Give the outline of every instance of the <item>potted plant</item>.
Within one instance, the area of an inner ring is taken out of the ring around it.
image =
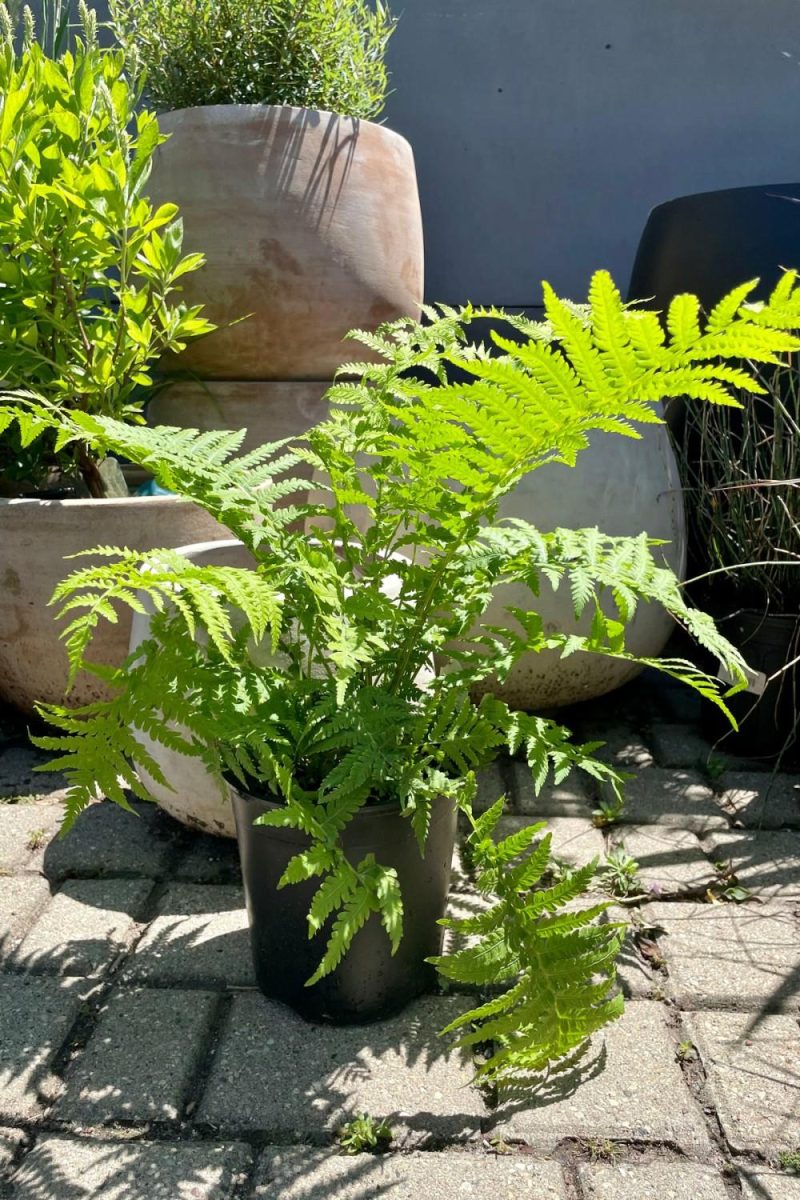
[[[800,652],[800,386],[795,355],[789,361],[758,371],[763,391],[736,408],[711,408],[688,402],[683,410],[679,449],[695,569],[699,577],[694,587],[732,641],[741,648],[751,669],[748,690],[735,698],[738,732],[709,720],[709,731],[725,751],[770,759],[785,753],[797,756],[799,711],[797,663]]]
[[[70,778],[66,824],[99,793],[126,805],[126,790],[147,796],[135,767],[167,782],[139,735],[203,761],[212,774],[233,787],[258,979],[264,990],[319,1018],[377,1017],[425,987],[424,955],[455,981],[506,985],[506,992],[455,1021],[467,1044],[497,1041],[484,1075],[496,1079],[512,1068],[535,1070],[571,1050],[620,1009],[608,994],[620,930],[595,924],[602,906],[563,908],[587,889],[593,867],[541,888],[550,845],[533,826],[496,846],[491,836],[503,799],[485,817],[473,817],[474,773],[505,748],[526,753],[537,787],[578,767],[618,785],[618,776],[553,720],[514,712],[494,696],[472,703],[469,689],[492,673],[502,678],[522,653],[553,648],[626,658],[625,625],[640,600],[660,603],[741,681],[743,659],[705,615],[687,606],[675,576],[655,563],[647,539],[608,538],[595,529],[543,534],[524,520],[499,520],[499,502],[524,474],[552,461],[573,465],[594,429],[636,437],[636,423],[657,420],[656,403],[674,391],[730,403],[729,386],[756,387],[744,371],[719,361],[734,354],[763,359],[800,344],[779,326],[800,323],[800,287],[756,313],[734,301],[712,315],[710,332],[701,328],[692,297],[676,300],[666,341],[656,314],[627,310],[607,274],[593,279],[588,310],[575,310],[547,290],[547,325],[507,320],[529,336],[499,338],[496,358],[465,341],[473,310],[447,311],[425,326],[403,320],[364,338],[383,362],[366,364],[331,390],[331,417],[294,445],[265,446],[259,454],[235,457],[242,436],[130,428],[107,418],[73,415],[75,426],[144,463],[164,486],[179,489],[225,524],[250,557],[250,566],[201,564],[168,549],[147,554],[109,551],[102,564],[77,571],[57,589],[73,668],[91,668],[90,641],[110,599],[151,609],[149,633],[114,676],[115,697],[75,712],[42,708],[62,733],[37,739]],[[456,808],[465,813],[481,891],[497,904],[455,927],[475,942],[441,958],[435,916],[443,907]],[[570,588],[576,613],[593,613],[588,632],[552,633],[537,615],[535,594],[543,578]],[[495,588],[520,580],[528,586],[529,603],[491,626],[480,619]],[[274,499],[305,487],[289,478],[299,460],[312,463],[320,479],[321,501],[280,509]],[[685,661],[654,662],[726,708],[720,685]],[[467,375],[449,383],[446,368],[455,362]]]
[[[30,712],[36,698],[56,702],[65,696],[67,658],[57,638],[46,602],[63,571],[63,558],[98,543],[123,543],[143,549],[213,537],[218,527],[203,511],[176,497],[132,497],[116,460],[98,453],[88,436],[70,439],[56,420],[36,420],[20,395],[34,395],[51,414],[78,412],[105,414],[127,422],[141,420],[137,390],[150,382],[150,365],[164,353],[213,328],[196,307],[177,302],[180,281],[202,266],[201,255],[181,256],[181,226],[175,204],[154,207],[143,195],[153,153],[163,139],[151,112],[134,113],[139,94],[126,82],[123,53],[102,51],[95,42],[96,16],[83,6],[83,34],[72,51],[50,59],[35,41],[28,13],[19,53],[15,49],[15,28],[4,5],[0,10],[0,371],[3,384],[0,399],[0,697]],[[127,652],[130,620],[104,628],[98,648],[101,661],[118,666]],[[74,702],[87,701],[99,692],[96,677],[77,680]]]
[[[155,195],[177,200],[184,215],[188,246],[207,250],[207,262],[187,286],[187,296],[205,305],[210,317],[222,327],[213,342],[197,343],[182,355],[177,366],[209,381],[330,381],[347,353],[343,338],[352,327],[370,328],[401,315],[418,316],[422,297],[422,228],[412,150],[402,137],[375,123],[388,92],[384,53],[395,23],[381,0],[227,0],[111,0],[111,25],[134,71],[143,71],[146,89],[171,140],[156,153],[153,177]]]

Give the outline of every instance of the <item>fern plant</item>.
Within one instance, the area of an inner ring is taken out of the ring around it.
[[[736,292],[701,322],[697,299],[679,296],[669,311],[665,333],[656,314],[627,309],[607,273],[596,275],[585,309],[566,304],[546,289],[546,323],[471,308],[430,310],[424,326],[405,319],[360,337],[380,360],[346,367],[330,392],[331,416],[302,439],[238,454],[244,434],[141,428],[78,411],[61,415],[60,439],[85,438],[147,466],[161,485],[189,497],[220,521],[252,553],[253,569],[200,567],[167,550],[143,554],[102,546],[100,564],[76,570],[55,592],[73,672],[88,670],[116,688],[113,697],[72,711],[43,705],[42,712],[61,732],[37,739],[69,777],[66,826],[100,793],[125,806],[129,792],[147,797],[137,766],[166,786],[157,764],[138,739],[142,733],[282,802],[261,822],[304,831],[308,846],[290,861],[281,885],[317,880],[308,933],[324,942],[310,986],[336,967],[360,928],[375,915],[395,948],[403,934],[403,894],[397,875],[370,856],[350,862],[341,835],[361,807],[388,800],[400,806],[424,851],[432,808],[446,797],[470,814],[476,773],[503,749],[526,755],[537,789],[578,767],[620,789],[620,776],[552,719],[516,712],[491,694],[473,704],[472,685],[495,674],[502,680],[522,654],[548,649],[631,658],[624,631],[639,602],[658,602],[742,682],[743,660],[703,613],[693,610],[648,538],[610,538],[595,530],[541,532],[526,521],[500,519],[498,504],[526,473],[550,462],[572,467],[596,430],[638,438],[637,424],[659,420],[657,402],[676,393],[732,404],[731,389],[758,389],[736,360],[772,361],[799,345],[800,290],[793,274],[784,276],[769,304],[753,308]],[[499,1075],[521,1063],[527,1070],[575,1049],[620,1006],[609,998],[617,933],[594,925],[598,907],[577,916],[562,907],[587,886],[591,871],[580,871],[549,890],[538,887],[549,850],[547,839],[516,866],[508,858],[525,854],[531,833],[492,849],[489,818],[477,822],[473,842],[482,890],[497,896],[497,907],[470,929],[479,947],[439,963],[441,971],[476,983],[508,982],[511,993],[467,1018],[503,1046],[487,1073]],[[120,605],[153,611],[150,636],[118,671],[91,661],[91,635]],[[541,580],[571,589],[575,614],[593,614],[587,633],[546,629],[535,608]],[[511,610],[504,624],[490,626],[481,618],[496,587],[522,581],[531,590],[530,608]],[[652,662],[725,709],[721,685],[684,660]],[[493,352],[469,341],[470,323],[487,315],[507,322],[508,337],[495,332]],[[32,401],[5,415],[33,438],[52,414]],[[293,471],[300,464],[314,467],[319,483],[314,496]]]

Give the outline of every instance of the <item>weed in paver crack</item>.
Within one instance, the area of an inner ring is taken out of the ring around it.
[[[696,1060],[697,1056],[697,1052],[692,1042],[688,1040],[683,1040],[678,1046],[676,1052],[676,1058],[678,1062],[692,1062]]]
[[[594,1164],[600,1163],[615,1164],[620,1156],[620,1149],[615,1143],[608,1139],[589,1139],[584,1143],[585,1149],[589,1157],[590,1162]]]
[[[385,1119],[379,1120],[362,1112],[345,1123],[337,1130],[337,1141],[345,1154],[352,1155],[367,1153],[382,1153],[388,1149],[393,1137],[393,1133],[390,1123]]]
[[[47,839],[47,830],[43,828],[37,828],[30,832],[27,843],[29,850],[34,851],[38,849],[44,844]]]
[[[638,875],[639,863],[625,851],[624,845],[621,841],[614,849],[609,852],[604,863],[599,872],[603,888],[614,896],[621,899],[629,899],[635,894],[641,893],[641,886]]]
[[[592,812],[592,824],[597,828],[606,828],[615,825],[620,821],[624,811],[624,799],[616,798],[612,800],[600,800],[597,806]]]
[[[779,1159],[781,1167],[788,1173],[796,1175],[800,1175],[800,1145],[793,1151],[784,1151],[779,1154]]]

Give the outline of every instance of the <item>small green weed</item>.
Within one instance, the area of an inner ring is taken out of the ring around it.
[[[38,850],[45,843],[47,836],[47,831],[43,828],[38,828],[31,831],[29,835],[27,844],[29,849],[33,851]]]
[[[779,1160],[782,1168],[789,1173],[794,1174],[800,1174],[800,1145],[793,1151],[784,1151],[779,1154]]]
[[[627,898],[641,889],[638,877],[639,863],[625,851],[622,842],[606,856],[606,861],[600,869],[600,873],[604,888],[612,895],[619,898]]]
[[[697,1052],[692,1042],[687,1040],[680,1043],[676,1051],[676,1057],[679,1062],[692,1062],[697,1060]]]
[[[358,1114],[337,1130],[337,1140],[346,1154],[351,1155],[382,1152],[387,1149],[392,1139],[392,1130],[387,1120],[378,1121],[367,1114]]]
[[[586,1150],[592,1163],[605,1163],[614,1164],[618,1160],[620,1152],[619,1147],[608,1139],[590,1139],[585,1142]]]
[[[700,765],[710,782],[714,783],[718,781],[728,767],[728,762],[724,757],[711,753]]]
[[[610,801],[600,800],[597,807],[592,811],[592,824],[597,828],[605,828],[613,825],[619,822],[624,810],[624,801],[620,798],[616,798]]]

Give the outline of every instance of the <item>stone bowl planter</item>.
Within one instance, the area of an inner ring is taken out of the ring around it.
[[[677,465],[666,426],[642,426],[642,440],[637,442],[618,436],[596,434],[574,469],[554,464],[531,473],[502,504],[501,514],[533,521],[544,533],[559,527],[575,529],[598,526],[604,534],[633,537],[643,532],[668,542],[657,551],[681,579],[685,574],[687,545],[684,510]],[[555,652],[525,655],[502,686],[490,681],[482,688],[503,697],[511,706],[532,712],[567,705],[602,696],[632,679],[643,669],[634,663],[579,652],[564,660]],[[536,599],[521,585],[499,589],[486,614],[487,623],[500,623],[506,606],[536,607],[544,619],[546,628],[566,632],[588,632],[591,614],[575,625],[569,588],[563,584],[556,592],[545,582]],[[675,624],[657,605],[641,605],[627,631],[627,645],[637,655],[656,656],[662,651]]]
[[[227,381],[213,380],[205,381],[180,379],[163,388],[148,404],[147,415],[149,424],[198,428],[202,431],[247,429],[247,435],[241,450],[248,452],[268,442],[301,435],[328,415],[328,406],[324,399],[328,386],[326,382]],[[293,469],[293,474],[302,476],[304,472],[302,466]]]
[[[90,566],[91,558],[78,563],[64,561],[67,557],[100,545],[125,546],[143,551],[162,546],[177,546],[202,539],[208,541],[222,533],[220,526],[203,510],[182,499],[170,496],[111,499],[0,499],[0,699],[31,715],[36,702],[61,703],[64,699],[68,673],[67,658],[52,609],[47,604],[56,585],[79,565]],[[96,662],[118,666],[127,655],[131,624],[128,610],[120,610],[119,624],[99,623],[91,652]],[[107,694],[98,680],[82,673],[69,695],[69,704],[87,704]]]
[[[341,341],[351,328],[367,328],[404,315],[419,317],[423,291],[422,225],[413,154],[407,141],[385,127],[320,111],[286,106],[222,105],[179,110],[162,115],[159,125],[171,138],[156,152],[149,190],[154,202],[177,202],[184,222],[186,250],[206,253],[207,266],[183,280],[185,301],[204,304],[207,317],[221,326],[211,339],[196,340],[178,359],[179,365],[206,379],[255,380],[330,380],[340,364],[354,356],[354,344]]]

